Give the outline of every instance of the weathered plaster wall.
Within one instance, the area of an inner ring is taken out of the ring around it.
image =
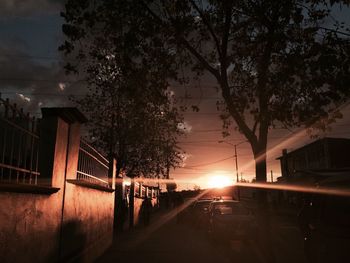
[[[71,262],[75,260],[81,262],[91,262],[111,245],[113,235],[114,193],[107,192],[90,188],[75,185],[66,181],[66,179],[76,178],[76,174],[80,135],[80,128],[78,123],[68,123],[59,117],[50,116],[41,122],[43,127],[41,132],[40,143],[40,153],[39,160],[41,173],[39,183],[48,186],[59,188],[58,192],[50,195],[26,193],[0,192],[0,262],[59,262]]]
[[[62,253],[63,259],[70,258],[75,255],[85,262],[91,262],[108,248],[112,244],[114,205],[114,193],[106,192],[98,190],[67,183],[66,189],[63,225],[63,240]]]
[[[141,219],[140,218],[141,204],[142,206],[143,199],[139,197],[135,197],[134,202],[134,225],[135,225],[139,224]]]
[[[137,197],[135,197],[134,202],[134,225],[136,225],[142,223],[141,220],[141,208],[143,200],[143,198]],[[151,200],[152,204],[152,207],[155,208],[157,204],[157,200],[156,198],[152,198]]]
[[[63,192],[59,191],[51,195],[43,195],[23,193],[18,193],[0,192],[0,254],[1,262],[45,262],[58,255],[59,239]],[[43,169],[42,178],[45,178],[45,184],[49,184],[62,189],[64,184],[68,131],[68,124],[61,119],[57,118],[50,118],[43,123],[43,127],[41,139],[42,147],[39,158],[43,160],[45,156],[50,156],[54,161],[48,169]],[[42,183],[42,179],[37,179]]]
[[[2,263],[7,262],[56,262],[52,259],[58,258],[58,250],[61,214],[61,206],[62,192],[57,193],[50,196],[31,194],[10,193],[0,192],[0,258]]]

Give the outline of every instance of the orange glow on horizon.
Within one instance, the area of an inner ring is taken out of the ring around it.
[[[219,174],[215,175],[209,175],[207,181],[207,187],[210,188],[223,188],[227,186],[233,185],[234,183],[233,179],[229,176],[227,175]]]

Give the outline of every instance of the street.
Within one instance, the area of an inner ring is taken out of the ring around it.
[[[233,262],[264,262],[259,246],[255,243],[248,243],[242,244],[240,251],[237,250],[239,246],[235,247],[235,244],[217,244],[212,241],[204,230],[199,229],[195,226],[186,224],[178,224],[175,218],[171,218],[173,211],[168,214],[156,215],[149,227],[139,226],[133,230],[125,232],[119,236],[114,244],[97,262],[151,262],[155,263],[160,262],[216,262],[220,263]],[[302,239],[298,229],[293,226],[290,222],[276,218],[273,222],[272,234],[273,238],[273,250],[277,262],[305,262],[302,249]]]

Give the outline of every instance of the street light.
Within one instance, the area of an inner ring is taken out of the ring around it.
[[[231,143],[223,140],[217,141],[220,143],[224,143],[228,144],[232,146],[234,146],[234,155],[235,159],[236,173],[236,180],[237,184],[239,182],[239,178],[238,163],[237,146],[246,142],[247,142],[247,140],[240,142],[236,144]]]
[[[224,143],[228,144],[232,146],[234,146],[234,155],[235,159],[236,173],[236,180],[237,184],[239,182],[239,178],[238,163],[237,146],[246,142],[248,142],[247,140],[239,142],[240,143],[235,144],[222,140],[218,141],[220,143]],[[238,186],[237,189],[238,200],[240,200],[240,192]]]

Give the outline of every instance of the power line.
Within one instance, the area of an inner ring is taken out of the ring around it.
[[[82,96],[86,96],[82,94],[59,94],[43,93],[32,93],[34,94],[27,93],[23,93],[19,91],[17,92],[1,92],[1,94],[8,95],[17,95],[21,94],[27,96],[45,96],[62,97],[77,96],[81,97]]]
[[[182,147],[194,147],[209,148],[213,148],[228,149],[232,149],[232,147],[224,146],[208,145],[192,145],[188,144],[190,145],[185,145]]]
[[[191,143],[189,144],[194,143],[219,143],[219,141],[217,140],[196,140],[194,141],[179,141],[179,143],[182,143],[184,144]],[[241,140],[236,139],[232,139],[230,140],[226,140],[232,142],[239,141],[243,141]]]
[[[195,130],[193,128],[192,132],[213,132],[222,131],[222,129],[207,129],[199,130],[201,129]]]
[[[5,54],[1,54],[0,57],[13,58],[19,58],[24,60],[28,60],[32,59],[37,60],[56,60],[60,61],[64,59],[61,57],[56,57],[42,56],[24,55],[17,55]]]
[[[194,168],[201,167],[213,164],[219,163],[230,159],[234,157],[235,156],[230,155],[232,156],[230,156],[226,158],[220,159],[212,162],[199,164],[195,165],[188,166],[185,168],[189,169]],[[181,167],[184,168],[186,167]]]
[[[70,81],[64,80],[47,80],[43,79],[39,80],[27,79],[19,79],[9,78],[3,79],[5,78],[0,78],[0,82],[1,80],[26,81],[32,81],[45,82],[58,84],[59,83],[71,83],[75,84],[79,82],[84,82],[85,80]],[[44,93],[32,92],[34,93],[26,92],[20,92],[21,94],[30,96],[28,95],[36,96],[34,95],[42,96],[40,95],[47,96],[62,96],[62,94],[52,93]],[[65,94],[68,96],[72,95],[75,96],[84,96],[88,93],[86,92],[87,93],[75,94]],[[190,98],[193,99],[216,99],[218,98],[212,97],[201,98],[199,97],[197,98]],[[3,92],[3,94],[16,94],[19,92]],[[190,99],[187,97],[183,96],[179,96],[176,98],[183,99]]]
[[[65,80],[45,79],[41,79],[23,78],[8,78],[0,77],[0,81],[19,81],[30,82],[28,81],[37,82],[41,82],[58,83],[72,83],[83,82],[86,81],[82,79],[76,80]]]

